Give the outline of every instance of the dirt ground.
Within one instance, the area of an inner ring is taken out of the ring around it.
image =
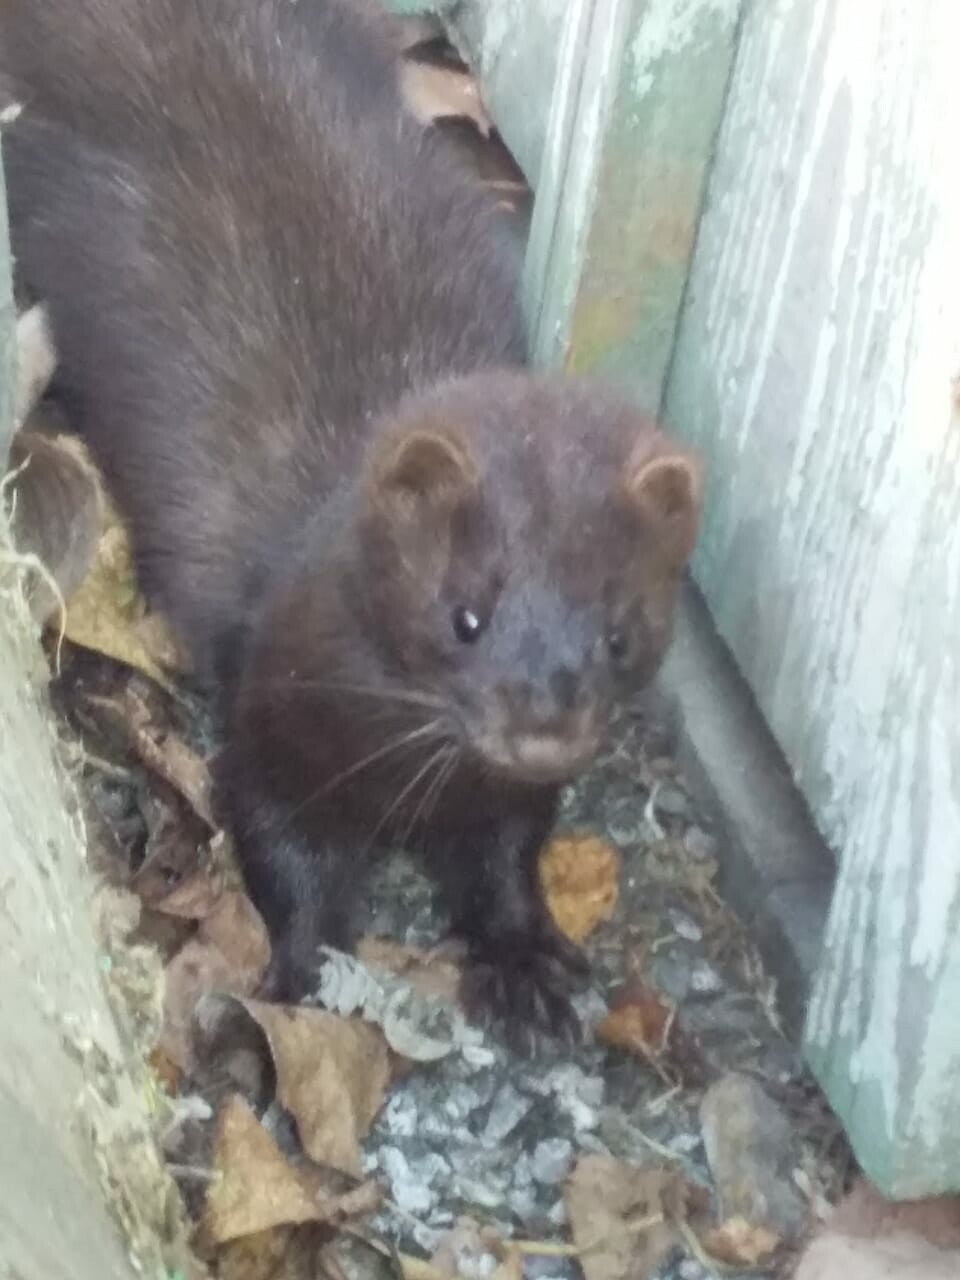
[[[311,1017],[353,1027],[358,1021],[371,1039],[345,1045],[331,1024],[305,1027],[290,1045],[271,1020],[279,1012],[251,1001],[268,954],[259,923],[241,891],[226,839],[209,812],[205,760],[214,746],[205,707],[182,681],[171,694],[118,662],[67,644],[53,691],[66,733],[75,741],[96,873],[139,902],[140,920],[121,948],[147,941],[158,948],[166,970],[165,1020],[149,1059],[168,1098],[160,1135],[212,1269],[228,1276],[293,1275],[275,1256],[280,1236],[293,1257],[322,1240],[326,1266],[357,1274],[487,1275],[521,1241],[522,1274],[540,1280],[575,1276],[697,1280],[712,1275],[784,1276],[798,1246],[844,1188],[850,1159],[837,1125],[779,1025],[774,990],[744,929],[714,889],[722,853],[671,759],[663,728],[640,706],[625,711],[614,744],[585,779],[565,794],[558,851],[574,855],[576,874],[547,887],[558,916],[596,924],[586,942],[596,979],[579,1006],[591,1033],[574,1051],[548,1046],[530,1061],[450,1021],[457,955],[442,945],[446,924],[429,882],[399,853],[385,862],[370,884],[361,969],[334,955]],[[625,1222],[664,1217],[641,1264],[629,1232],[622,1262],[598,1249],[578,1259],[601,1203],[626,1196],[604,1231],[613,1238]],[[310,1232],[295,1193],[306,1163],[334,1177],[323,1196],[355,1198]],[[403,1012],[399,1032],[368,988],[378,977],[442,1006]],[[294,1204],[259,1205],[255,1182],[276,1166],[290,1178]],[[417,1271],[413,1261],[434,1258],[455,1229],[460,1270]],[[265,1135],[265,1150],[250,1150],[250,1135],[225,1133],[243,1105],[243,1118]],[[247,1271],[236,1271],[237,1248],[258,1241]],[[710,1233],[733,1221],[733,1244]],[[230,1182],[228,1209],[210,1202]],[[352,1113],[346,1126],[329,1122],[342,1108]]]

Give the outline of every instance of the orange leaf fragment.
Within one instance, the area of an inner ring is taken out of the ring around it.
[[[598,1028],[597,1033],[600,1040],[611,1046],[624,1049],[641,1057],[660,1056],[666,1049],[676,1010],[654,990],[641,982],[635,981],[626,986],[612,1002],[610,1011]]]
[[[754,1226],[740,1215],[726,1220],[705,1234],[700,1241],[708,1254],[719,1262],[735,1266],[754,1266],[770,1256],[778,1247],[780,1240],[777,1234],[762,1226]]]
[[[617,903],[620,860],[618,851],[599,837],[581,836],[553,838],[541,853],[539,870],[542,890],[548,907],[556,924],[567,937],[578,944],[583,942],[600,923],[610,918]]]

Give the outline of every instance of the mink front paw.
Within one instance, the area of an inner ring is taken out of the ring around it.
[[[534,1053],[542,1036],[551,1036],[569,1044],[578,1042],[582,1034],[581,1024],[571,1002],[571,995],[587,985],[590,969],[585,954],[558,932],[542,932],[529,937],[497,937],[474,944],[461,983],[461,998],[471,1021],[498,1029],[512,1048],[527,1055]]]

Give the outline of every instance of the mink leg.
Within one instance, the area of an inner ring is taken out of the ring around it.
[[[457,931],[467,940],[470,956],[461,991],[469,1013],[478,1020],[499,1022],[515,1046],[530,1049],[542,1030],[568,1038],[577,1036],[580,1027],[570,1002],[571,990],[583,986],[590,970],[584,954],[556,928],[543,901],[538,878],[538,856],[552,825],[553,809],[538,819],[519,818],[496,821],[466,832],[453,848],[432,851],[431,864],[449,903]]]
[[[273,811],[268,801],[257,806],[255,827],[248,821],[235,832],[239,859],[250,896],[264,920],[270,936],[272,956],[264,991],[271,998],[293,1003],[310,995],[316,990],[321,944],[347,950],[351,942],[351,922],[359,888],[357,870],[345,841],[314,843],[298,832],[293,832],[282,810]]]

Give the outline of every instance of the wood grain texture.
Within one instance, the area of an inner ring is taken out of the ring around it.
[[[0,476],[6,472],[10,444],[16,428],[14,405],[16,381],[15,353],[16,349],[16,317],[13,297],[5,188],[1,161],[0,164]]]
[[[482,82],[485,101],[505,141],[533,188],[537,188],[564,30],[576,10],[593,0],[460,0],[447,19],[451,36]]]
[[[142,1097],[125,1072],[125,1054],[101,984],[100,957],[88,914],[90,887],[85,878],[83,828],[75,794],[66,780],[41,686],[49,675],[21,589],[21,568],[10,542],[5,509],[0,509],[0,1275],[32,1280],[130,1280],[150,1267],[160,1275],[159,1249],[149,1245],[136,1268],[130,1258],[131,1245],[116,1229],[98,1174],[104,1179],[121,1177],[119,1150],[137,1151],[138,1169],[153,1168],[161,1179]],[[8,443],[13,433],[14,323],[3,180],[0,172],[0,474],[6,469]],[[142,1183],[125,1189],[132,1199],[142,1190]],[[119,1205],[122,1196],[117,1182],[113,1200]]]
[[[960,45],[960,5],[945,0],[772,0],[752,5],[744,29],[669,384],[667,416],[704,449],[711,495],[696,570],[715,619],[750,683],[842,868],[808,1026],[808,1055],[847,1126],[861,1161],[884,1190],[903,1196],[960,1188],[960,377],[960,106],[955,54]]]
[[[540,362],[605,373],[623,384],[650,410],[659,407],[694,243],[708,167],[732,63],[740,0],[594,0],[570,7],[530,239],[528,281],[535,354]]]

